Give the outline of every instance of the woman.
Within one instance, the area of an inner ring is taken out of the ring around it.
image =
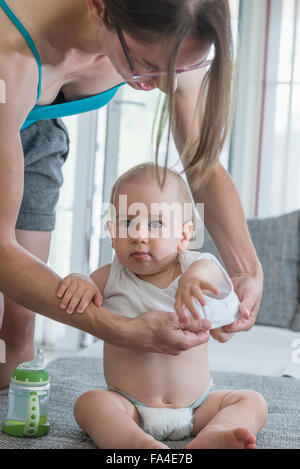
[[[84,315],[68,315],[60,309],[56,293],[61,278],[46,265],[55,217],[54,211],[62,181],[61,167],[68,153],[68,139],[65,128],[57,117],[100,107],[109,101],[122,83],[126,82],[134,88],[146,91],[158,87],[169,96],[161,120],[161,125],[168,110],[170,116],[169,133],[171,129],[188,177],[195,201],[205,203],[206,225],[219,249],[241,302],[242,317],[234,326],[212,332],[217,340],[226,341],[233,332],[250,329],[255,321],[262,293],[263,274],[252,243],[237,193],[229,176],[217,160],[226,135],[231,83],[231,42],[229,8],[226,0],[63,0],[43,0],[42,4],[37,0],[0,0],[0,79],[6,84],[6,104],[0,104],[0,284],[3,322],[0,337],[6,343],[7,365],[1,365],[0,389],[6,386],[13,368],[17,363],[33,358],[34,311],[102,338],[111,344],[148,351],[176,354],[208,340],[207,323],[180,325],[173,313],[150,311],[133,320],[116,316],[100,307],[90,305]],[[206,76],[207,55],[213,43],[216,55]]]

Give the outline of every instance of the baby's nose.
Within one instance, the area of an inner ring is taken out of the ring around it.
[[[149,234],[148,232],[148,228],[147,224],[141,223],[136,224],[138,225],[133,226],[129,233],[132,238],[137,239],[148,239]]]

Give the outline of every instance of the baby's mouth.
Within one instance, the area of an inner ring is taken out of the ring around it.
[[[130,255],[130,256],[134,258],[135,260],[142,261],[147,260],[152,256],[148,253],[144,252],[135,252]]]

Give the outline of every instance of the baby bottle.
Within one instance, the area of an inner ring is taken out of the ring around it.
[[[50,378],[48,372],[45,368],[43,351],[38,349],[32,361],[20,364],[14,371],[10,383],[8,399],[8,414],[7,418],[4,422],[2,428],[4,432],[10,435],[18,437],[37,437],[45,435],[49,432],[50,428],[48,420],[48,404],[50,396]]]

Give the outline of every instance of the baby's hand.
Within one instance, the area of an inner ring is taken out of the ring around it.
[[[187,274],[183,273],[178,283],[178,287],[175,298],[175,310],[179,317],[183,321],[188,321],[188,317],[187,310],[191,313],[193,317],[197,320],[201,318],[197,308],[196,307],[193,300],[196,299],[200,302],[201,306],[205,306],[206,303],[203,294],[203,290],[208,290],[212,292],[217,295],[219,293],[217,288],[206,280],[199,278],[199,276]]]
[[[61,283],[57,292],[57,297],[62,299],[60,306],[61,308],[66,310],[67,313],[72,314],[75,310],[79,313],[83,313],[91,301],[93,300],[96,306],[100,306],[103,300],[102,296],[97,286],[90,277],[79,274],[69,274]]]

